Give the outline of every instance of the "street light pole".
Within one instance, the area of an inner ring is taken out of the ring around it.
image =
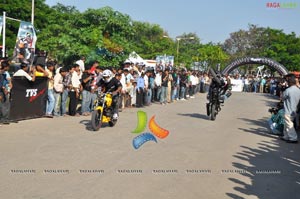
[[[176,38],[177,42],[177,61],[179,65],[179,44],[180,40],[191,40],[196,39],[194,37],[182,38],[178,37]]]
[[[6,45],[5,41],[6,37],[5,39],[6,35],[6,12],[3,12],[3,34],[2,49],[2,57],[5,57],[6,46],[4,45]]]
[[[179,43],[181,39],[182,38],[177,38],[177,58],[176,58],[179,63],[178,57],[179,59]]]
[[[33,26],[34,24],[34,8],[35,4],[34,0],[32,0],[32,9],[31,22]]]

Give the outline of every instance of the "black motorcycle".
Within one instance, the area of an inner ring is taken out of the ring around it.
[[[224,81],[221,80],[220,77],[217,76],[213,69],[210,68],[210,72],[212,75],[213,76],[211,85],[210,86],[209,92],[207,97],[209,101],[206,105],[207,112],[207,116],[209,116],[211,120],[215,120],[217,115],[221,110],[221,105],[222,103],[223,105],[225,96],[223,95],[223,91],[222,86],[224,86]]]

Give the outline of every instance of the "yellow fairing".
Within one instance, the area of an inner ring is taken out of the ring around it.
[[[111,118],[104,115],[102,117],[102,121],[103,123],[107,123],[111,121]],[[103,107],[99,106],[98,106],[94,109],[101,112],[103,112]]]
[[[107,107],[110,107],[112,104],[112,95],[111,94],[107,94],[106,97],[106,103]]]
[[[102,112],[103,111],[103,107],[102,106],[99,106],[95,107],[95,110],[100,110]]]
[[[110,118],[105,116],[102,117],[102,122],[105,123],[106,123],[110,122]]]

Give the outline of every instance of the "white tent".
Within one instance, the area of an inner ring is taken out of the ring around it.
[[[145,64],[145,63],[144,59],[140,57],[137,53],[133,51],[134,52],[130,53],[129,58],[125,60],[125,64],[127,62],[135,63],[134,64],[138,63],[142,63]]]

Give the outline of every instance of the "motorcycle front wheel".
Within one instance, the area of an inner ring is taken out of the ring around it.
[[[102,118],[100,118],[101,115],[101,111],[99,110],[94,110],[92,113],[91,121],[92,129],[95,131],[97,131],[101,128],[102,124]]]
[[[210,116],[212,117],[210,117],[212,121],[213,119],[213,122],[216,118],[217,113],[216,109],[216,105],[214,104],[212,104],[211,107],[211,112],[210,110],[211,114]]]

